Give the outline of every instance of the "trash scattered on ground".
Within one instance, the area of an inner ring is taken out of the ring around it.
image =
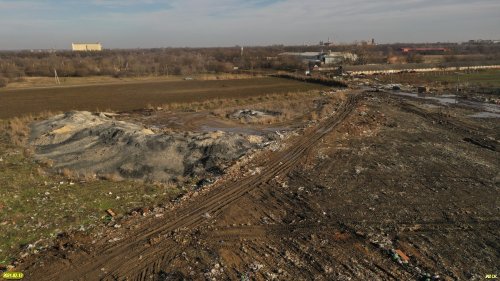
[[[111,209],[107,209],[109,210],[106,210],[106,213],[110,215],[111,217],[115,217],[116,216],[115,212]]]

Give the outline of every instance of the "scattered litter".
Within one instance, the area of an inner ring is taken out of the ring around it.
[[[115,217],[116,215],[116,214],[112,209],[108,209],[107,208],[106,213],[112,217]]]
[[[108,242],[111,243],[116,242],[121,240],[123,238],[114,237],[116,238],[109,239]]]
[[[409,261],[409,257],[400,250],[398,249],[395,250],[395,251],[399,256],[403,262],[404,263],[408,263]]]
[[[390,252],[392,260],[398,263],[399,264],[407,264],[409,260],[409,257],[404,254],[401,250],[397,250],[391,249]]]

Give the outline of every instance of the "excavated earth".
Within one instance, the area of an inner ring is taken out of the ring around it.
[[[98,238],[75,233],[60,237],[57,246],[38,255],[30,256],[21,261],[17,269],[24,272],[27,280],[483,280],[487,274],[499,274],[500,242],[498,235],[500,212],[498,204],[500,173],[498,142],[500,135],[498,119],[469,117],[475,110],[384,93],[362,93],[358,91],[348,95],[331,116],[300,132],[298,136],[288,139],[284,149],[263,151],[235,173],[207,189],[175,205],[124,219],[121,229],[110,229]]]
[[[42,122],[34,123],[31,127],[30,144],[35,147],[35,158],[44,161],[51,160],[54,164],[54,169],[68,169],[84,175],[99,177],[112,175],[119,179],[125,178],[161,182],[167,182],[179,179],[179,177],[202,177],[219,176],[232,163],[260,145],[269,139],[264,136],[245,135],[218,131],[209,133],[177,132],[155,132],[142,126],[129,122],[114,120],[112,114],[81,112],[76,111],[58,115]]]

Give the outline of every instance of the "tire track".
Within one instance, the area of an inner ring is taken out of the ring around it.
[[[39,271],[29,272],[28,276],[34,280],[55,280],[63,278],[59,275],[64,271],[64,280],[124,280],[128,277],[133,280],[145,280],[149,275],[157,272],[166,259],[174,254],[179,246],[171,237],[170,232],[185,228],[190,229],[195,228],[207,220],[201,215],[208,213],[215,217],[219,216],[224,209],[253,189],[266,185],[276,176],[285,174],[293,168],[298,162],[315,144],[339,125],[352,111],[361,95],[356,93],[349,96],[347,100],[341,105],[336,114],[317,126],[309,135],[305,135],[296,141],[294,145],[270,158],[262,164],[269,168],[258,175],[247,177],[238,182],[230,182],[216,188],[204,196],[199,197],[183,206],[178,211],[174,211],[166,220],[160,223],[156,220],[134,231],[134,234],[101,252],[95,254],[91,260],[87,258],[80,259],[76,257],[72,261],[72,268],[49,267],[50,273],[38,267]],[[153,238],[161,240],[155,244],[149,243]]]

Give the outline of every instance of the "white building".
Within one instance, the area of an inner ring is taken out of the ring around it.
[[[280,56],[292,56],[300,58],[303,62],[308,63],[314,63],[318,65],[321,64],[331,65],[336,64],[341,64],[347,62],[354,62],[358,60],[358,56],[355,54],[347,52],[331,52],[327,53],[319,52],[288,52],[284,53],[281,53]]]
[[[96,43],[72,43],[72,50],[75,51],[102,51],[102,44],[98,42]]]

